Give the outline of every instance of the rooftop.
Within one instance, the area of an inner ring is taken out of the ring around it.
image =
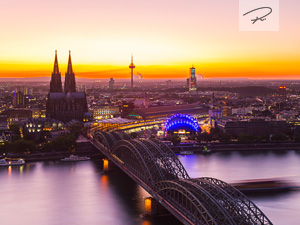
[[[125,117],[135,116],[138,115],[142,117],[143,119],[147,119],[149,117],[162,117],[171,116],[172,114],[179,113],[188,114],[207,113],[208,115],[208,109],[198,104],[188,104],[184,105],[165,106],[157,107],[152,107],[141,109],[135,109],[131,111],[129,111]]]
[[[116,118],[114,118],[97,121],[100,123],[109,124],[124,124],[136,121],[136,120],[129,119],[118,117]]]

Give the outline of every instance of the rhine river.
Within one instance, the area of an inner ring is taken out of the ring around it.
[[[142,218],[143,210],[143,200],[148,194],[128,177],[120,171],[102,173],[102,160],[97,161],[71,162],[50,161],[29,163],[20,167],[12,167],[0,168],[0,225],[11,225],[104,225],[181,225],[173,216],[161,217],[146,219]],[[248,179],[265,178],[288,176],[290,180],[300,183],[300,153],[293,151],[280,153],[271,151],[262,153],[245,153],[239,152],[217,153],[209,155],[178,156],[191,177],[214,177],[229,182]],[[280,194],[253,196],[250,197],[262,210],[275,225],[299,225],[300,199],[300,190]]]

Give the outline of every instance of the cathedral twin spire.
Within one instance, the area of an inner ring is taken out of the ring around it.
[[[58,61],[57,56],[57,51],[55,51],[55,55],[54,66],[53,72],[51,77],[50,86],[50,92],[62,92],[61,74],[59,71]]]
[[[75,75],[73,72],[71,57],[71,51],[69,51],[68,67],[65,76],[64,91],[65,93],[72,92],[76,92],[76,88]],[[52,74],[50,84],[50,92],[62,92],[61,74],[59,71],[58,61],[57,56],[57,51],[55,51],[55,56],[53,73]]]
[[[57,55],[57,50],[55,50],[55,55],[54,68],[53,72],[54,74],[58,74],[59,73],[59,69]]]
[[[68,66],[67,71],[65,75],[64,92],[66,93],[71,92],[76,92],[76,88],[75,75],[73,72],[71,57],[71,51],[69,51],[69,53]]]

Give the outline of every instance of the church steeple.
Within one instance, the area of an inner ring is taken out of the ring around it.
[[[73,72],[72,63],[71,56],[71,52],[69,49],[69,52],[68,65],[67,72],[68,74],[72,74]]]
[[[67,71],[65,75],[64,92],[66,93],[71,92],[76,92],[76,88],[75,75],[73,71],[72,64],[71,55],[71,51],[69,51],[69,53],[68,66]]]
[[[50,86],[50,92],[62,92],[61,74],[59,71],[58,61],[57,56],[57,50],[55,50],[55,54],[54,67],[53,72],[51,77]]]
[[[55,50],[55,54],[54,67],[53,73],[56,74],[60,73],[59,72],[59,69],[57,55],[57,50]]]

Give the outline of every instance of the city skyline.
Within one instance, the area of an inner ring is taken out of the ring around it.
[[[72,50],[75,70],[77,78],[129,78],[130,74],[128,67],[130,60],[130,54],[134,53],[136,71],[141,73],[146,78],[186,78],[189,74],[189,69],[193,63],[197,73],[202,74],[205,78],[222,77],[236,77],[276,79],[297,79],[300,74],[300,48],[297,43],[300,37],[300,29],[297,25],[300,16],[296,13],[300,3],[294,0],[285,1],[280,3],[280,30],[276,32],[240,32],[238,26],[238,1],[220,1],[208,2],[191,0],[187,2],[176,1],[152,2],[124,1],[106,2],[89,0],[85,2],[67,0],[63,1],[41,2],[34,0],[28,2],[16,1],[3,3],[0,23],[4,32],[0,39],[3,44],[0,48],[0,77],[50,77],[54,52],[57,48],[62,73],[66,71],[68,51]]]
[[[3,194],[0,210],[1,221],[6,225],[28,224],[39,225],[81,224],[138,225],[228,225],[284,225],[299,224],[300,196],[300,145],[300,29],[299,0],[246,0],[185,0],[113,0],[109,1],[99,0],[14,0],[2,2],[0,17],[0,178],[0,189]]]

